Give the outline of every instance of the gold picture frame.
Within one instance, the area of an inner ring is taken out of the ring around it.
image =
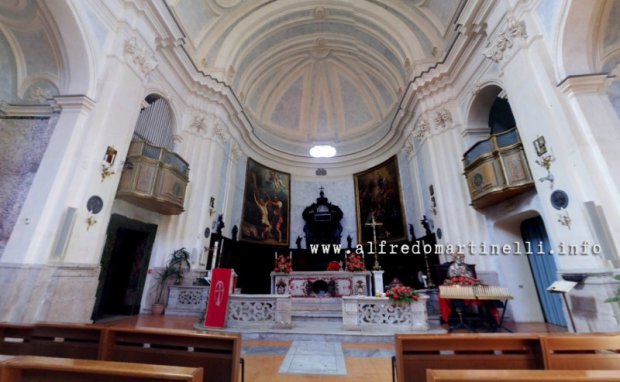
[[[245,185],[242,212],[240,240],[248,242],[271,245],[288,247],[290,238],[290,174],[270,168],[248,158],[246,169]]]
[[[381,164],[362,172],[354,174],[356,208],[357,216],[358,242],[362,244],[373,241],[373,231],[370,225],[373,217],[376,223],[382,224],[376,226],[376,241],[398,242],[407,239],[405,214],[400,183],[400,176],[397,157],[394,156]]]

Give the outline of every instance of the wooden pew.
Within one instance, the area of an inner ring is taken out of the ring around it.
[[[31,352],[31,346],[30,341],[33,329],[33,325],[12,324],[6,323],[0,323],[0,354],[7,355],[29,355]]]
[[[538,336],[534,335],[473,334],[429,335],[395,334],[396,373],[398,382],[426,382],[426,369],[543,369],[544,365]]]
[[[484,382],[488,381],[507,382],[584,382],[588,381],[603,382],[620,382],[620,374],[618,371],[604,370],[574,370],[570,371],[564,370],[427,370],[427,382]]]
[[[620,370],[620,335],[602,334],[577,334],[575,335],[550,335],[541,337],[541,342],[546,369],[555,370]]]
[[[108,328],[105,333],[100,351],[100,355],[103,360],[197,367],[204,367],[204,382],[237,382],[239,377],[241,345],[241,338],[239,334],[209,334],[188,331],[152,329],[143,328],[137,329],[115,328]]]
[[[120,362],[111,362],[105,361],[47,357],[27,356],[18,356],[1,364],[0,375],[0,381],[5,382],[76,382],[80,381],[97,382],[108,382],[112,380],[116,382],[176,381],[199,382],[203,380],[203,370],[199,368],[193,368],[170,366],[150,365]]]
[[[0,327],[0,354],[13,355],[26,355],[59,357],[63,358],[98,359],[99,345],[103,335],[104,328],[94,325],[54,323],[39,323],[31,325],[25,324],[10,324],[2,323]]]
[[[100,344],[103,338],[104,328],[96,325],[53,323],[38,323],[34,325],[30,340],[31,346],[31,351],[28,355],[68,358],[88,359],[95,360],[99,358],[99,352]]]

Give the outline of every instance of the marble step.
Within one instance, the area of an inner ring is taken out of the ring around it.
[[[294,317],[298,316],[319,317],[342,317],[342,311],[340,310],[336,311],[314,310],[293,310],[290,314]]]
[[[292,319],[293,325],[300,322],[306,322],[310,323],[313,322],[320,323],[333,322],[342,324],[342,316],[316,316],[302,315],[298,316],[293,314]]]

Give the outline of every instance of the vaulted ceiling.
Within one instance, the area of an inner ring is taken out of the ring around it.
[[[307,156],[310,145],[327,143],[336,146],[340,157],[357,153],[376,145],[391,132],[394,115],[409,81],[441,59],[449,45],[455,28],[453,22],[464,0],[174,0],[166,0],[188,38],[187,48],[197,66],[205,72],[227,83],[236,94],[252,124],[253,133],[260,142],[278,152],[296,156]]]

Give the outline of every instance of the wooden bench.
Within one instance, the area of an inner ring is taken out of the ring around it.
[[[544,364],[538,335],[471,334],[431,335],[395,334],[395,368],[398,382],[426,382],[426,369],[543,369]]]
[[[6,323],[0,323],[0,354],[7,355],[29,355],[31,351],[30,340],[32,333],[33,325],[12,324]]]
[[[188,331],[152,329],[138,329],[108,328],[105,332],[104,339],[101,346],[100,355],[102,360],[196,367],[204,367],[204,382],[238,382],[240,367],[241,338],[239,334],[207,334]]]
[[[0,324],[0,354],[44,356],[67,358],[89,359],[96,360],[99,356],[99,346],[103,336],[104,328],[94,325],[51,323],[38,323],[32,325]]]
[[[99,348],[103,338],[104,328],[96,325],[76,324],[46,323],[38,323],[34,325],[30,340],[32,350],[29,355],[68,358],[88,359],[95,360],[99,358]]]
[[[604,370],[573,370],[569,371],[563,370],[427,370],[427,382],[484,382],[488,381],[507,382],[581,382],[589,381],[606,382],[620,382],[620,374],[618,371]]]
[[[203,378],[203,370],[199,368],[192,368],[172,366],[149,365],[132,363],[63,358],[28,356],[19,356],[2,363],[0,371],[0,382],[36,382],[40,381],[53,382],[76,382],[80,381],[99,382],[108,382],[112,380],[119,382],[172,381],[201,382]]]
[[[578,334],[574,335],[555,335],[541,336],[541,344],[544,357],[545,369],[554,370],[620,370],[620,335],[594,334]]]

